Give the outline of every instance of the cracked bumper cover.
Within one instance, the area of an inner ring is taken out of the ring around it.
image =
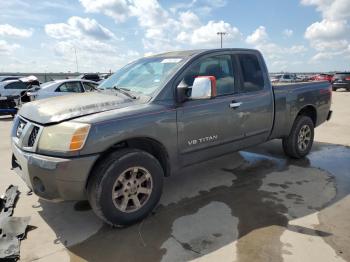
[[[18,175],[22,178],[29,188],[33,190],[35,194],[42,198],[49,200],[81,200],[86,199],[85,187],[88,176],[93,165],[98,157],[98,155],[87,156],[83,156],[75,158],[62,158],[46,156],[27,152],[20,150],[12,141],[12,150],[13,154],[12,159],[12,167]]]

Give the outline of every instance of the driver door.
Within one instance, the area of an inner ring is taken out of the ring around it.
[[[236,82],[235,74],[230,54],[211,55],[201,58],[187,69],[183,74],[181,82],[186,84],[190,89],[196,76],[215,76],[216,80],[217,94],[216,98],[210,99],[192,100],[190,99],[182,103],[177,110],[178,144],[181,166],[185,166],[208,159],[234,150],[235,141],[240,140],[244,135],[240,125],[239,118],[235,111],[230,105],[233,101]]]

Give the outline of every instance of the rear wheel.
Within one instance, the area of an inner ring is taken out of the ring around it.
[[[301,158],[308,154],[312,147],[314,136],[314,126],[313,122],[311,118],[307,116],[298,116],[295,121],[293,125],[292,129],[288,137],[283,138],[282,143],[285,154],[293,158]]]
[[[337,91],[337,88],[336,87],[332,87],[332,91]]]
[[[113,226],[125,226],[136,222],[146,217],[154,208],[158,202],[162,193],[163,179],[163,170],[157,159],[147,152],[135,149],[124,149],[115,152],[106,157],[94,170],[87,189],[89,201],[95,213],[107,223]]]

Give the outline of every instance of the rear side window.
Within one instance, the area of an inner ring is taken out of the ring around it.
[[[23,82],[12,82],[14,83],[10,83],[3,88],[8,89],[20,89],[22,90],[27,89],[26,83],[25,85]]]
[[[68,82],[61,84],[56,90],[56,92],[73,92],[78,93],[83,92],[82,89],[80,82]]]
[[[242,77],[243,83],[242,92],[254,92],[259,91],[264,89],[264,81],[263,72],[259,63],[257,56],[250,54],[240,54],[242,55],[238,55],[239,62],[241,69],[242,73]]]

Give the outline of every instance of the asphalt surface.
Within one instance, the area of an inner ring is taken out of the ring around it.
[[[27,189],[23,182],[10,169],[10,151],[9,134],[12,120],[8,118],[0,118],[0,191],[4,192],[9,184],[18,185],[21,193],[14,216],[31,216],[31,226],[26,239],[21,242],[21,261],[185,261],[189,260],[212,261],[350,261],[350,194],[350,116],[349,112],[350,92],[333,92],[333,119],[316,129],[315,143],[311,154],[302,160],[292,160],[285,157],[279,140],[270,142],[188,168],[180,175],[166,179],[164,191],[160,204],[148,218],[138,224],[122,229],[113,229],[103,224],[94,214],[86,201],[62,203],[50,203],[39,199],[34,195],[26,195]]]

